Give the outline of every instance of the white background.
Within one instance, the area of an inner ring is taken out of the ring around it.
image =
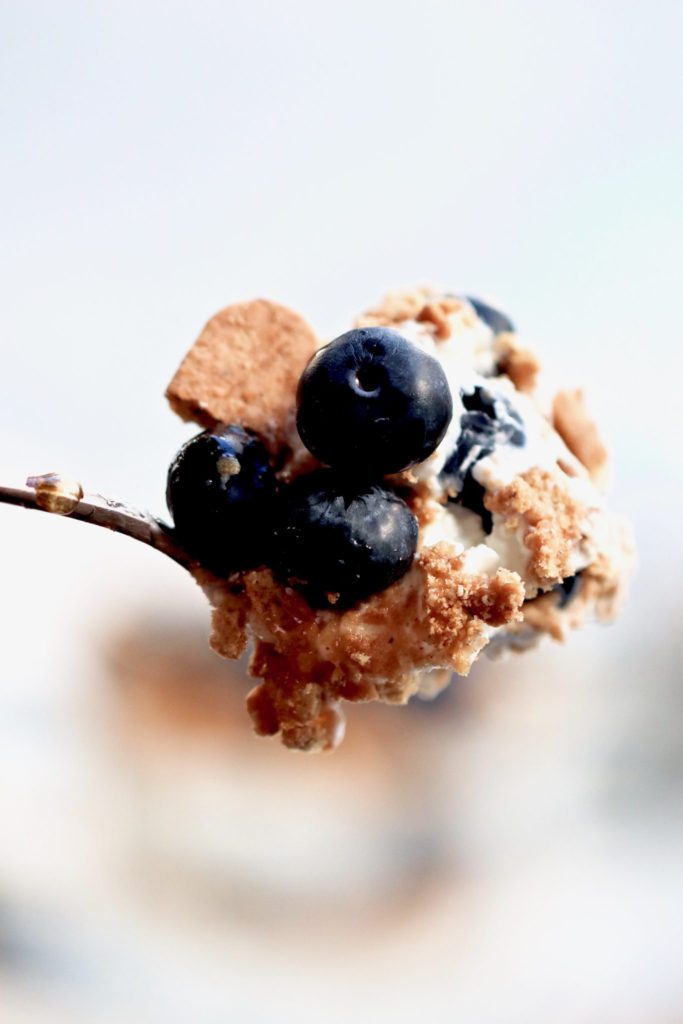
[[[683,159],[681,83],[682,6],[674,0],[363,2],[25,2],[0,1],[0,471],[6,484],[52,469],[71,472],[89,488],[162,512],[166,465],[189,429],[174,418],[162,398],[166,383],[206,319],[224,304],[255,296],[274,298],[301,312],[323,336],[335,334],[388,287],[434,281],[474,294],[494,295],[561,381],[586,385],[589,401],[615,451],[615,503],[635,521],[642,564],[632,602],[610,634],[594,630],[532,663],[541,672],[561,658],[566,686],[589,675],[606,723],[621,719],[625,703],[651,731],[639,735],[629,778],[651,769],[666,746],[666,773],[679,771],[680,712],[680,650],[669,643],[679,628],[683,506],[680,300]],[[202,614],[201,598],[172,564],[117,537],[18,510],[2,508],[0,618],[2,649],[0,834],[5,887],[33,892],[33,877],[51,878],[57,889],[85,869],[76,848],[101,870],[87,825],[75,825],[66,841],[59,828],[82,776],[63,722],[89,685],[85,637],[127,601],[156,601]],[[665,1021],[683,1002],[667,938],[680,914],[663,892],[669,915],[654,913],[648,942],[661,938],[656,971],[638,946],[619,952],[638,903],[621,919],[623,900],[664,870],[636,857],[593,927],[565,906],[566,947],[543,960],[547,915],[524,936],[527,958],[502,983],[501,1005],[473,982],[461,998],[428,975],[433,1009],[459,1005],[467,1020],[545,1020],[569,962],[577,961],[590,994],[566,1010],[567,1021],[607,1021],[623,999],[636,1021]],[[410,1020],[425,1002],[417,986],[398,1001],[388,998],[394,974],[385,948],[379,995],[372,987],[372,968],[357,966],[354,984]],[[611,873],[608,861],[587,855],[585,876],[547,875],[552,898],[578,885],[588,908]],[[591,931],[615,956],[595,971]],[[514,922],[504,915],[490,927],[514,946]],[[300,1014],[315,1014],[316,996],[296,989]],[[356,1020],[374,1019],[347,994],[344,1005]],[[473,976],[486,978],[487,946],[485,941]],[[101,1005],[96,984],[86,1018]],[[547,976],[546,996],[528,995]],[[27,1010],[18,986],[16,1020]],[[412,962],[410,941],[397,964]],[[680,846],[659,845],[680,861]],[[608,727],[595,746],[613,743]],[[530,878],[515,893],[534,891]]]

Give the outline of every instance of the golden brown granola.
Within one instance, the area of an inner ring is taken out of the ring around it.
[[[209,321],[179,367],[166,392],[170,405],[183,419],[195,421],[204,428],[212,429],[219,423],[238,423],[259,432],[272,447],[279,448],[285,443],[294,423],[296,386],[302,371],[317,345],[315,334],[301,317],[284,307],[265,300],[255,300],[227,307]]]
[[[510,626],[510,632],[519,632],[530,629],[539,634],[546,634],[559,642],[564,642],[569,632],[583,625],[590,616],[596,615],[602,621],[612,621],[616,616],[624,597],[623,573],[602,552],[593,562],[581,571],[577,591],[572,596],[571,602],[562,607],[559,593],[550,590],[523,604],[521,621]]]
[[[432,489],[426,480],[418,478],[410,469],[389,477],[388,481],[397,494],[407,503],[411,511],[417,519],[421,530],[434,521],[440,506],[433,493]]]
[[[552,422],[555,429],[562,438],[569,449],[587,469],[592,479],[598,480],[602,478],[608,462],[608,453],[601,439],[596,425],[587,412],[582,390],[562,390],[555,395],[552,408]]]
[[[410,319],[414,319],[428,301],[432,291],[427,288],[416,288],[414,289],[398,290],[387,294],[377,306],[367,311],[356,319],[354,323],[355,327],[378,326],[390,326]]]
[[[513,334],[509,333],[502,333],[496,338],[495,349],[499,371],[509,377],[516,388],[520,391],[526,393],[532,393],[535,389],[540,371],[540,364],[534,353],[520,346]]]
[[[249,671],[264,681],[250,695],[249,705],[257,732],[281,731],[284,744],[303,749],[326,746],[338,735],[340,715],[337,702],[377,699],[404,704],[418,688],[420,670],[446,667],[464,675],[486,640],[488,627],[502,626],[518,619],[524,598],[523,584],[518,574],[501,569],[492,577],[464,572],[462,557],[446,542],[421,551],[406,577],[346,612],[314,611],[299,593],[278,583],[269,570],[261,569],[245,573],[243,603],[257,640]],[[212,646],[220,652],[239,648],[242,640],[241,620],[230,597],[224,605],[217,601],[214,613]]]
[[[532,629],[538,633],[546,633],[558,642],[564,641],[566,633],[566,619],[559,605],[559,595],[554,592],[548,592],[539,595],[533,599],[525,602],[522,611],[522,626]],[[571,603],[576,604],[578,597]]]
[[[535,468],[515,478],[509,485],[485,495],[484,504],[489,511],[505,517],[507,529],[514,530],[521,525],[524,530],[524,542],[530,553],[529,569],[540,587],[546,589],[572,574],[571,556],[574,544],[580,539],[587,509],[569,494],[565,487],[547,470]]]
[[[374,326],[393,326],[408,320],[432,324],[434,328],[434,337],[440,341],[447,340],[452,334],[452,325],[448,318],[452,314],[460,310],[469,309],[465,301],[454,296],[438,294],[426,287],[390,292],[380,304],[356,319],[355,326],[359,327]]]
[[[449,315],[457,311],[462,305],[461,300],[446,297],[427,302],[414,317],[417,322],[428,322],[434,325],[436,339],[442,341],[450,338],[452,331]]]

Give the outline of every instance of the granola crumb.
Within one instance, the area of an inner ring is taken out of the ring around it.
[[[186,420],[193,420],[206,429],[213,429],[218,423],[236,423],[255,430],[275,449],[282,448],[293,429],[296,388],[300,374],[318,344],[314,333],[301,317],[284,307],[265,300],[258,299],[225,308],[209,320],[177,371],[165,394],[173,410]]]
[[[537,634],[546,634],[558,642],[565,642],[569,632],[584,625],[592,615],[600,621],[607,622],[614,620],[625,597],[625,586],[623,576],[617,565],[603,551],[591,564],[581,571],[581,584],[578,592],[565,607],[561,606],[558,594],[552,590],[525,602],[522,609],[521,629],[531,629]],[[624,535],[625,555],[632,557],[628,537]]]
[[[246,650],[248,643],[247,615],[248,607],[244,600],[242,586],[219,578],[196,563],[191,569],[192,574],[208,599],[212,609],[212,628],[209,638],[209,646],[220,656],[230,659],[239,658]]]
[[[608,453],[601,439],[596,425],[587,412],[583,392],[579,390],[562,390],[555,395],[552,407],[552,422],[555,429],[564,441],[567,447],[586,468],[594,481],[603,481],[608,463]]]
[[[405,703],[420,687],[420,672],[425,669],[440,669],[466,674],[488,637],[489,630],[519,619],[525,591],[520,576],[502,568],[492,577],[463,572],[462,559],[449,544],[442,543],[421,552],[411,570],[403,579],[346,612],[313,611],[299,594],[277,582],[270,571],[262,568],[244,574],[245,593],[239,596],[257,638],[249,673],[263,681],[251,693],[247,704],[257,732],[266,736],[280,731],[284,744],[297,749],[330,749],[342,736],[340,699],[351,701],[379,699],[392,703]],[[226,650],[235,644],[235,608],[229,600],[214,612],[214,649]],[[227,638],[216,637],[225,626]]]
[[[414,319],[428,301],[431,293],[429,288],[417,288],[413,289],[399,290],[388,293],[378,305],[355,319],[354,327],[379,326],[391,326],[406,320]]]
[[[530,627],[538,633],[545,633],[558,642],[564,642],[567,630],[566,618],[560,610],[557,594],[550,592],[541,594],[529,601],[525,602],[522,621],[525,627]]]
[[[499,371],[509,377],[516,388],[523,393],[533,393],[536,387],[541,367],[537,358],[533,352],[520,346],[513,334],[509,333],[502,333],[496,339],[495,349],[497,357],[497,363]]]
[[[517,529],[521,521],[525,526],[524,542],[530,553],[529,570],[541,588],[546,589],[572,574],[571,557],[575,543],[580,539],[587,509],[580,503],[546,470],[534,468],[514,479],[509,485],[485,495],[484,504],[490,512],[503,516],[509,529]]]
[[[446,298],[427,302],[415,316],[416,322],[428,322],[434,325],[436,338],[442,341],[450,338],[452,331],[449,315],[456,311],[462,304],[458,299]]]

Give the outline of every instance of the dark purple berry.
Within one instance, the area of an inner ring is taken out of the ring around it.
[[[212,432],[205,432],[188,441],[176,455],[169,469],[166,498],[178,538],[192,555],[206,567],[220,576],[262,564],[268,560],[272,541],[276,482],[265,447],[256,434],[234,424]]]
[[[462,400],[465,410],[460,419],[460,433],[453,452],[446,462],[441,474],[441,478],[449,494],[449,499],[479,514],[486,533],[490,533],[492,528],[492,517],[483,504],[484,488],[472,477],[472,471],[477,462],[489,455],[497,448],[504,445],[523,446],[526,440],[522,418],[505,397],[495,393],[484,387],[476,387],[472,393],[462,393]]]
[[[384,589],[405,574],[411,565],[416,548],[418,533],[417,521],[403,500],[377,485],[351,482],[330,470],[319,470],[294,481],[282,496],[282,509],[276,537],[275,572],[280,580],[301,590],[313,607],[343,610]]]
[[[472,297],[467,297],[467,300],[473,308],[480,319],[489,326],[495,335],[515,331],[514,324],[506,315],[480,300]]]
[[[583,582],[583,578],[580,571],[573,575],[565,578],[552,589],[558,594],[558,607],[563,610],[580,592]]]
[[[452,416],[452,400],[446,376],[439,362],[395,331],[385,327],[367,327],[347,332],[317,352],[306,367],[299,382],[297,425],[303,443],[320,461],[337,469],[372,477],[398,472],[427,458],[442,440]]]

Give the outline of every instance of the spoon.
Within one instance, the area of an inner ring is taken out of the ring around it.
[[[188,570],[196,562],[176,540],[172,527],[148,513],[140,511],[119,501],[93,493],[85,493],[79,482],[55,472],[37,476],[28,476],[25,488],[16,488],[0,485],[0,502],[30,509],[35,509],[104,527],[150,545]]]

